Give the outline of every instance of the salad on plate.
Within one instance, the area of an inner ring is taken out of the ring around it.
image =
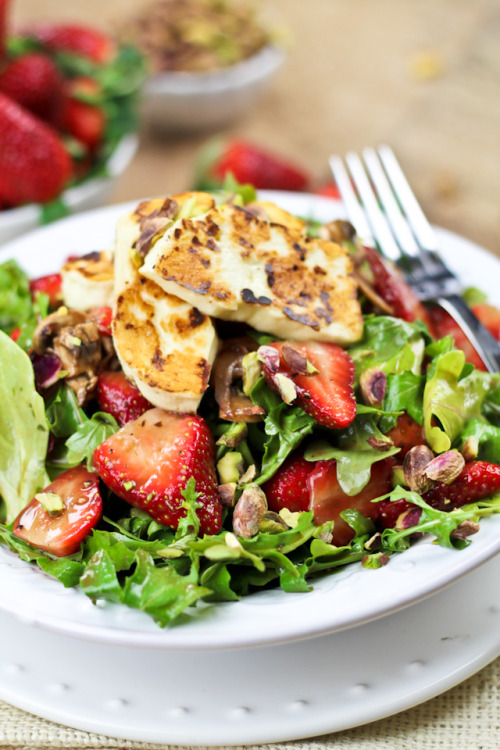
[[[31,280],[13,259],[0,265],[0,440],[1,542],[68,588],[77,586],[93,601],[112,601],[147,612],[160,626],[181,622],[185,613],[196,615],[200,604],[237,600],[256,591],[276,587],[306,595],[316,579],[355,562],[368,569],[381,568],[425,533],[445,547],[460,549],[469,544],[482,516],[500,511],[500,376],[488,374],[467,340],[440,308],[423,308],[394,269],[373,250],[361,246],[347,221],[320,224],[294,215],[229,179],[222,191],[195,192],[144,201],[117,222],[115,246],[68,259],[58,273]],[[466,297],[493,331],[500,313],[471,289]]]

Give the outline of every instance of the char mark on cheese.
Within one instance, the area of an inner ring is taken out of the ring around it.
[[[247,303],[252,304],[258,304],[266,306],[272,304],[272,300],[264,296],[256,297],[252,290],[245,288],[241,290],[241,296],[243,300]]]
[[[92,262],[96,262],[100,260],[101,259],[101,255],[100,251],[92,251],[88,253],[80,257],[82,258],[79,259]]]
[[[293,245],[294,250],[298,252],[300,260],[303,261],[305,260],[306,252],[305,248],[301,246],[297,241]]]
[[[157,348],[152,359],[152,363],[155,368],[159,370],[163,370],[165,363],[165,358],[161,357],[161,352]]]
[[[185,281],[180,279],[173,275],[169,275],[164,272],[163,277],[168,281],[173,281],[181,286],[194,292],[203,295],[207,294],[212,285],[210,281],[202,281],[197,287],[189,284]],[[164,271],[166,269],[161,269]]]
[[[291,319],[298,322],[310,327],[315,330],[319,330],[319,325],[318,321],[312,318],[305,314],[299,314],[294,312],[293,309],[288,306],[284,306],[283,309],[284,314]]]
[[[213,239],[210,236],[206,242],[206,247],[211,250],[215,252],[221,252],[221,249]]]

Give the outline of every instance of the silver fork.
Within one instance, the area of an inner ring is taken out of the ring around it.
[[[354,151],[345,155],[346,168],[340,156],[330,156],[330,166],[344,204],[348,218],[353,225],[363,245],[378,246],[386,258],[392,261],[402,270],[409,285],[422,302],[436,302],[447,311],[464,331],[490,372],[500,372],[500,345],[478,319],[461,297],[462,286],[457,278],[449,269],[439,255],[439,248],[435,234],[416,199],[396,158],[390,147],[384,145],[375,150],[369,147],[362,151],[363,160]]]

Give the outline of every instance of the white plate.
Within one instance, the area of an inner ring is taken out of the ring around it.
[[[401,555],[395,555],[387,566],[375,571],[363,569],[358,565],[315,582],[313,592],[306,594],[287,594],[277,590],[258,593],[239,602],[197,607],[189,621],[177,627],[161,630],[143,613],[112,604],[96,607],[79,591],[65,591],[59,583],[21,561],[3,547],[0,551],[0,561],[9,564],[9,571],[0,577],[0,608],[26,621],[63,634],[103,643],[168,650],[183,649],[196,650],[237,648],[290,641],[332,632],[373,620],[416,602],[453,582],[496,554],[500,548],[500,516],[486,519],[468,547],[461,551],[446,549],[424,540]],[[106,208],[72,217],[40,230],[10,244],[0,254],[0,258],[16,257],[22,266],[34,276],[57,270],[68,254],[103,248],[112,244],[115,220],[134,204]],[[500,262],[480,248],[444,230],[438,230],[443,253],[467,284],[479,285],[495,299]],[[286,193],[262,194],[295,213],[325,221],[340,216],[340,206],[329,199]]]
[[[429,699],[465,680],[500,654],[500,560],[498,556],[436,596],[377,621],[343,631],[292,643],[225,651],[153,650],[121,645],[79,641],[69,635],[36,629],[0,611],[0,698],[34,714],[79,729],[128,740],[179,745],[243,745],[291,740],[347,729],[394,714]],[[67,594],[67,605],[75,604],[78,595]]]

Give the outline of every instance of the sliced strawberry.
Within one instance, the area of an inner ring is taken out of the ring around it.
[[[427,322],[427,311],[404,280],[401,274],[379,255],[377,251],[370,247],[364,247],[365,257],[373,277],[373,284],[376,291],[388,305],[392,308],[394,316],[411,322],[417,320]]]
[[[87,317],[96,321],[100,335],[111,336],[112,334],[112,324],[113,312],[111,307],[107,306],[103,306],[99,307],[93,308],[87,312]]]
[[[70,158],[57,134],[47,125],[0,92],[0,201],[10,206],[16,206],[28,202],[46,202],[55,198],[65,187],[71,175],[72,168]]]
[[[314,463],[308,462],[299,454],[291,454],[270,480],[263,484],[262,488],[266,495],[269,509],[278,513],[283,507],[293,512],[308,511],[310,506],[309,488],[306,479],[314,468]]]
[[[29,53],[12,61],[0,72],[0,90],[23,107],[38,117],[52,124],[56,122],[63,100],[63,77],[55,64],[48,56],[41,53]]]
[[[398,416],[396,425],[392,429],[388,431],[387,435],[393,442],[395,446],[402,450],[397,454],[398,460],[403,459],[407,452],[413,447],[417,445],[421,445],[426,444],[423,427],[416,422],[408,413],[405,412]]]
[[[447,311],[440,307],[436,306],[428,310],[431,330],[436,338],[439,339],[449,335],[453,338],[456,347],[465,353],[466,360],[480,370],[485,371],[486,367],[464,332]]]
[[[296,191],[304,190],[309,182],[309,176],[300,166],[245,141],[233,139],[229,141],[225,147],[223,152],[212,166],[211,175],[222,180],[230,172],[239,183],[249,183],[260,189],[270,189]]]
[[[121,427],[131,421],[135,420],[151,408],[151,404],[127,378],[122,371],[103,371],[98,375],[97,394],[97,399],[101,410],[112,415]]]
[[[110,36],[94,28],[76,24],[50,24],[46,23],[33,26],[24,31],[25,35],[35,38],[49,49],[56,52],[61,51],[71,52],[88,58],[99,64],[104,64],[110,61],[116,52],[116,45]]]
[[[466,464],[461,473],[451,484],[440,483],[423,495],[424,499],[431,505],[442,510],[450,510],[468,503],[480,500],[500,490],[500,465],[490,463],[483,461],[473,461]]]
[[[99,480],[97,475],[88,471],[83,464],[62,473],[39,494],[54,493],[62,500],[63,510],[52,516],[35,496],[13,523],[13,533],[28,543],[53,555],[60,557],[72,554],[78,551],[81,543],[99,521],[102,513],[102,501],[99,489]]]
[[[201,533],[214,534],[221,530],[222,522],[222,508],[217,491],[217,481],[215,469],[215,445],[210,429],[202,417],[174,414],[154,407],[138,419],[128,423],[98,447],[94,453],[94,464],[103,481],[117,495],[134,506],[143,510],[160,523],[176,528],[185,512],[181,493],[191,476],[195,479],[197,492],[201,493],[198,499],[198,513]]]
[[[48,294],[50,306],[55,307],[61,304],[62,298],[62,292],[61,288],[62,282],[61,274],[54,273],[30,281],[29,286],[33,299],[36,299],[39,293]]]
[[[356,495],[350,496],[344,493],[338,481],[336,464],[336,460],[318,461],[307,479],[310,495],[310,507],[314,514],[314,521],[318,526],[333,519],[334,523],[332,544],[342,546],[348,543],[353,537],[355,532],[340,516],[341,511],[348,509],[357,509],[364,517],[375,520],[379,513],[378,504],[370,502],[375,498],[384,495],[392,489],[392,468],[394,463],[390,458],[372,464],[370,481],[364,489]]]
[[[282,374],[293,380],[297,393],[295,403],[299,405],[321,425],[335,429],[348,426],[354,419],[356,412],[356,405],[353,387],[354,379],[354,363],[348,354],[338,345],[324,342],[278,342],[270,344],[280,353],[279,370],[272,370],[269,364],[264,363],[263,368],[265,376],[272,387],[279,392],[276,374]],[[299,374],[293,364],[293,360],[287,353],[291,349],[303,356],[318,371],[314,373]]]
[[[500,341],[500,309],[488,303],[481,303],[472,306],[472,310],[483,324],[489,330],[493,337]]]
[[[314,190],[314,193],[318,195],[331,198],[335,200],[340,200],[340,194],[336,183],[332,181],[328,181]]]

